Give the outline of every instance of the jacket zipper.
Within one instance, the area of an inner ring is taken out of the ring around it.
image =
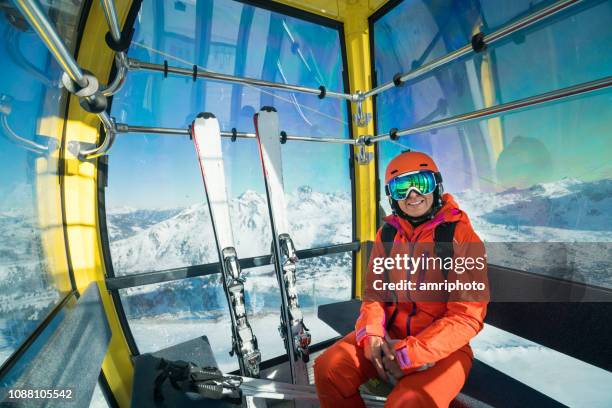
[[[411,300],[412,306],[412,308],[407,320],[406,327],[407,338],[409,336],[411,332],[410,327],[412,317],[416,314],[416,304],[415,302]],[[421,234],[423,230],[421,230],[416,236],[414,241],[410,240],[410,256],[411,260],[413,258],[416,247],[416,243]]]

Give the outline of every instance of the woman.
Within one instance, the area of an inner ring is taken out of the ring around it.
[[[473,355],[468,342],[482,329],[489,291],[477,294],[467,290],[432,292],[419,292],[416,288],[419,284],[435,282],[462,282],[475,280],[486,286],[486,261],[481,268],[473,266],[467,270],[440,264],[433,268],[420,266],[412,269],[398,263],[384,273],[372,270],[376,259],[384,258],[422,260],[433,254],[441,257],[438,243],[440,226],[453,226],[449,242],[453,242],[450,257],[451,261],[471,257],[484,261],[484,246],[472,228],[467,215],[459,208],[451,195],[443,192],[441,175],[433,159],[424,153],[407,151],[402,153],[391,161],[386,169],[385,182],[393,214],[385,218],[387,226],[378,231],[368,269],[366,280],[366,291],[355,330],[325,351],[315,362],[315,381],[322,408],[363,407],[364,403],[359,394],[358,387],[371,378],[377,377],[395,385],[386,402],[385,407],[447,407],[463,387],[472,364]],[[378,293],[382,279],[393,283],[405,279],[415,285],[412,290]],[[383,244],[383,232],[385,228],[392,231],[392,245]]]

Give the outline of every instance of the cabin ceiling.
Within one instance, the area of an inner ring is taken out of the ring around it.
[[[369,16],[390,0],[275,0],[274,2],[286,5],[333,19],[340,21],[344,21],[346,16],[354,12],[362,12],[367,9]]]

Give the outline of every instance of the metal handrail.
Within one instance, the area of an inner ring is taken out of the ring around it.
[[[482,109],[431,122],[427,124],[409,128],[393,133],[398,137],[432,130],[459,124],[464,123],[478,119],[480,120],[500,115],[505,112],[510,112],[520,110],[524,108],[588,93],[607,88],[612,86],[612,75],[601,79],[580,84],[545,93],[530,97]],[[383,141],[391,138],[391,134],[381,134],[367,139],[367,144]]]
[[[168,74],[172,74],[194,78],[205,78],[225,82],[244,84],[297,92],[319,96],[321,98],[326,97],[330,97],[352,101],[355,101],[356,96],[328,90],[323,87],[319,88],[313,88],[302,86],[279,83],[252,78],[239,77],[231,75],[218,73],[205,70],[199,68],[189,69],[172,66],[165,64],[158,64],[147,62],[132,58],[128,58],[128,70],[143,70]]]
[[[125,52],[118,52],[115,57],[115,62],[117,69],[113,82],[109,84],[103,89],[101,91],[104,96],[111,96],[118,92],[124,85],[128,71],[127,62],[127,57]],[[113,0],[101,0],[102,6],[109,29],[110,34],[115,42],[119,42],[121,39],[121,32],[116,10]]]
[[[188,128],[174,128],[154,127],[131,125],[120,123],[116,123],[115,127],[116,133],[142,133],[166,135],[187,136],[191,134]],[[286,140],[309,142],[331,143],[353,145],[357,144],[357,140],[354,139],[329,137],[314,137],[290,135],[286,134]],[[221,137],[231,137],[251,139],[256,138],[256,133],[237,132],[221,131]]]
[[[554,16],[560,12],[578,4],[583,0],[560,0],[543,9],[533,13],[525,17],[505,26],[490,34],[484,36],[483,40],[485,44],[490,45],[520,30],[531,26],[547,18]],[[435,69],[439,68],[469,54],[475,52],[471,43],[460,48],[400,76],[398,80],[402,83],[421,77]],[[363,94],[363,98],[371,97],[396,86],[394,81],[392,80]]]
[[[35,0],[14,0],[16,6],[36,32],[59,65],[69,77],[73,81],[81,87],[85,87],[90,84],[84,73],[70,53],[48,19]],[[107,112],[102,112],[97,115],[105,129],[105,138],[99,146],[95,148],[78,152],[78,156],[80,160],[91,159],[105,154],[113,144],[115,135],[114,124]],[[94,96],[85,97],[88,101],[93,101]]]
[[[127,77],[128,70],[127,63],[127,56],[122,52],[116,54],[115,59],[115,64],[117,68],[116,74],[112,82],[105,87],[101,89],[101,94],[107,97],[115,94],[122,88],[126,81]]]

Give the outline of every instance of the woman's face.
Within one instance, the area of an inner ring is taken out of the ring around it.
[[[397,201],[401,210],[408,216],[417,218],[425,214],[429,211],[432,206],[433,202],[433,193],[425,195],[421,195],[416,193],[415,191],[411,191],[409,195],[406,199]]]

